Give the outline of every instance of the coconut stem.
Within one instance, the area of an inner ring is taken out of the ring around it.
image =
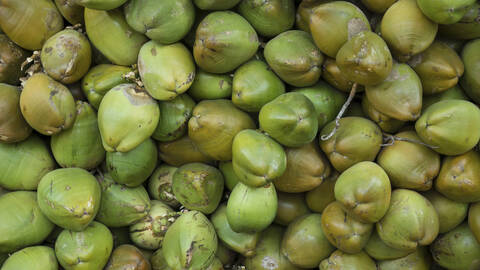
[[[324,141],[330,139],[336,132],[340,125],[339,121],[342,117],[345,112],[348,108],[352,101],[356,93],[356,91],[358,84],[356,83],[355,82],[352,86],[350,93],[347,100],[343,105],[341,109],[335,119],[335,126],[333,130],[327,135],[323,135],[321,136],[321,140]]]
[[[32,56],[26,58],[26,59],[21,65],[21,71],[25,71],[25,76],[21,78],[20,79],[22,85],[34,74],[38,72],[42,71],[43,68],[40,61],[40,51],[34,51],[32,55]]]
[[[433,146],[417,140],[401,137],[396,136],[391,134],[385,133],[383,133],[385,143],[380,145],[382,146],[390,146],[394,144],[396,140],[397,141],[404,141],[419,144],[427,147],[433,149],[438,148],[437,146]]]
[[[123,78],[128,81],[137,85],[136,89],[138,91],[143,91],[144,85],[140,78],[139,77],[138,67],[135,63],[133,66],[132,64],[132,71],[122,75]]]
[[[64,29],[74,30],[80,33],[83,33],[84,32],[83,27],[83,25],[81,24],[76,24],[72,26],[68,26]]]

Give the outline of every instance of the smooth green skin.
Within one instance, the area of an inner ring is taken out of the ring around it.
[[[469,99],[463,90],[458,85],[439,93],[427,96],[423,98],[422,109],[422,111],[424,111],[433,104],[443,100],[457,99],[462,100],[469,100]]]
[[[427,247],[419,247],[416,251],[404,257],[396,259],[390,260],[377,261],[378,268],[384,270],[402,270],[406,268],[414,270],[431,270],[432,259]]]
[[[285,230],[283,227],[276,225],[270,225],[266,230],[261,233],[261,237],[255,249],[256,255],[245,259],[245,263],[246,269],[250,269],[267,270],[273,269],[278,270],[297,270],[302,269],[295,266],[282,254],[281,250],[281,246],[282,240]]]
[[[9,144],[0,143],[0,160],[3,160],[0,164],[0,186],[12,190],[36,190],[39,182],[44,175],[56,168],[55,162],[50,154],[47,144],[37,135],[31,135],[29,138],[22,142]]]
[[[441,164],[440,155],[431,149],[420,144],[411,142],[396,140],[394,144],[383,148],[377,158],[377,162],[385,171],[388,175],[391,183],[393,187],[411,189],[421,191],[425,191],[431,189],[434,178],[439,174]],[[395,134],[395,136],[421,142],[421,140],[414,131],[406,131]]]
[[[168,205],[175,208],[181,205],[177,200],[173,194],[172,185],[173,175],[178,168],[166,164],[162,164],[154,171],[149,180],[148,185],[148,192],[152,199],[159,200]]]
[[[171,270],[173,269],[169,267],[163,255],[163,251],[162,249],[158,249],[158,250],[154,252],[150,260],[151,264],[152,270]]]
[[[67,230],[63,230],[58,237],[55,243],[55,251],[58,261],[65,270],[79,270],[102,269],[107,263],[113,248],[113,238],[109,229],[101,223],[93,222],[82,231],[78,232]]]
[[[390,207],[385,215],[376,225],[377,232],[383,242],[389,246],[398,249],[411,251],[420,246],[425,246],[431,244],[437,236],[439,231],[439,220],[437,212],[431,203],[424,197],[415,191],[404,189],[397,189],[392,192]]]
[[[28,50],[37,50],[41,49],[44,42],[49,38],[64,28],[63,19],[61,15],[58,11],[54,3],[50,0],[27,0],[23,1],[11,0],[4,0],[0,6],[0,27],[5,34],[13,41],[21,47]]]
[[[392,70],[393,63],[392,57],[388,47],[384,40],[378,35],[372,32],[365,31],[356,35],[347,41],[339,50],[336,56],[336,62],[341,72],[343,72],[347,79],[366,86],[370,86],[378,84],[384,81],[388,77]]]
[[[473,99],[476,103],[480,102],[480,79],[478,75],[480,71],[480,55],[478,52],[480,49],[480,38],[475,40],[471,41],[464,46],[461,55],[465,68],[464,76],[460,79],[460,83],[463,88],[469,97]]]
[[[396,0],[361,0],[362,4],[364,4],[368,9],[368,10],[372,11],[376,13],[383,14],[390,6],[396,2]]]
[[[160,110],[157,102],[145,92],[137,92],[135,84],[120,84],[109,91],[103,98],[98,111],[98,122],[104,148],[109,152],[129,152],[138,146],[153,134],[159,122],[160,114]]]
[[[380,149],[380,145],[382,144],[382,133],[379,127],[373,122],[365,118],[354,116],[340,118],[340,125],[335,134],[329,139],[324,141],[319,139],[320,146],[324,153],[326,154],[332,165],[337,171],[342,172],[358,162],[365,161],[373,161]],[[335,128],[335,123],[333,120],[323,128],[319,135],[328,135]]]
[[[43,46],[40,57],[43,68],[48,75],[54,79],[64,84],[69,84],[77,82],[87,73],[90,67],[92,58],[92,51],[89,41],[86,36],[75,30],[71,29],[67,29],[62,31],[61,31],[48,39]]]
[[[219,169],[222,173],[224,177],[225,183],[225,187],[229,189],[228,190],[232,191],[233,189],[237,184],[240,181],[238,177],[235,173],[233,168],[233,164],[230,160],[229,162],[220,162],[219,165]]]
[[[251,187],[239,182],[230,194],[227,205],[227,216],[228,222],[233,231],[241,233],[252,233],[259,232],[265,229],[274,221],[278,206],[278,201],[276,191],[273,184],[268,184],[262,187]]]
[[[75,101],[69,89],[61,83],[57,82],[44,73],[36,73],[26,81],[20,96],[20,107],[24,118],[30,126],[41,134],[49,136],[70,128],[73,124],[75,119]]]
[[[98,10],[111,10],[116,8],[119,7],[124,4],[127,0],[73,0],[75,4],[83,6],[86,8]]]
[[[183,269],[200,270],[207,269],[209,265],[213,262],[217,248],[218,242],[214,227],[207,218],[201,213],[197,211],[189,211],[178,218],[174,224],[170,227],[165,236],[162,250],[165,258],[169,266],[173,269]]]
[[[157,42],[164,44],[169,44],[174,43],[182,39],[189,31],[194,23],[195,13],[195,9],[193,3],[189,0],[166,0],[162,1],[152,0],[134,0],[128,2],[125,6],[125,15],[127,23],[136,31],[144,34],[149,38]]]
[[[281,252],[291,262],[298,267],[305,268],[314,268],[318,266],[322,260],[328,257],[336,248],[330,244],[321,226],[322,215],[318,214],[310,214],[301,217],[290,223],[283,237],[281,247]]]
[[[137,187],[147,180],[157,166],[158,154],[155,143],[151,138],[148,138],[135,148],[128,152],[107,152],[106,157],[106,164],[108,172],[117,183],[126,185],[128,187]]]
[[[228,98],[232,96],[232,79],[229,75],[209,73],[204,71],[200,69],[197,69],[196,74],[194,80],[187,93],[190,96],[197,101],[217,99]]]
[[[439,233],[445,233],[453,229],[463,222],[467,216],[468,210],[468,203],[464,203],[451,200],[444,196],[440,193],[434,190],[430,190],[422,194],[424,196],[431,202],[437,213],[439,218]]]
[[[56,6],[59,11],[66,20],[72,25],[80,24],[84,25],[84,7],[77,4],[69,0],[54,0]]]
[[[277,190],[284,192],[294,193],[305,192],[314,188],[321,184],[325,178],[329,176],[331,172],[331,167],[325,156],[314,141],[297,148],[286,148],[285,151],[287,158],[287,167],[284,173],[273,181]]]
[[[374,226],[372,223],[364,223],[353,217],[344,210],[342,204],[337,201],[331,203],[323,210],[321,220],[321,226],[326,237],[331,244],[343,252],[354,254],[360,252],[367,243],[373,230]]]
[[[152,200],[150,209],[147,216],[142,220],[135,223],[129,228],[130,234],[130,238],[134,244],[138,247],[149,250],[155,250],[161,248],[165,234],[175,220],[176,214],[169,206],[160,201]]]
[[[431,46],[421,53],[411,58],[408,63],[415,71],[418,75],[422,83],[423,93],[426,95],[442,92],[456,86],[459,79],[464,74],[464,64],[456,51],[443,42],[434,41]]]
[[[448,198],[455,201],[467,203],[480,201],[480,154],[476,151],[473,150],[461,155],[446,157],[444,158],[440,172],[434,183],[436,190]]]
[[[377,267],[374,261],[363,251],[355,254],[351,254],[345,253],[339,250],[337,250],[330,255],[330,257],[322,261],[319,266],[319,270],[376,270]]]
[[[94,110],[89,103],[81,101],[76,101],[76,114],[75,121],[72,127],[52,136],[50,142],[51,149],[57,163],[62,167],[77,167],[85,169],[92,169],[98,166],[105,158],[105,150],[103,147],[98,126],[97,116]]]
[[[12,41],[4,34],[0,34],[0,58],[2,62],[2,66],[0,68],[0,83],[14,84],[18,84],[20,77],[24,74],[21,70],[21,65],[26,59],[29,55],[29,52],[23,49]]]
[[[322,81],[317,82],[314,86],[294,89],[294,91],[304,94],[313,104],[315,108],[317,114],[318,124],[319,129],[323,128],[326,124],[334,120],[339,111],[346,100],[346,95],[343,93],[335,89],[328,84]]]
[[[309,191],[305,194],[305,198],[308,208],[314,212],[318,213],[322,213],[326,206],[335,200],[334,191],[335,184],[338,177],[339,173],[333,170],[329,177],[325,178],[320,185],[313,189]]]
[[[18,251],[9,256],[9,257],[0,268],[3,270],[33,269],[50,270],[58,270],[58,263],[53,249],[49,247],[43,246],[31,246]]]
[[[111,89],[118,85],[123,84],[129,82],[122,76],[127,74],[133,70],[131,68],[122,66],[106,64],[100,64],[90,69],[82,80],[82,89],[89,102],[97,111],[105,94]]]
[[[134,188],[130,188],[116,183],[107,173],[104,177],[98,180],[102,189],[101,196],[101,202],[99,210],[96,216],[96,220],[111,228],[118,227],[122,227],[131,225],[145,217],[148,213],[151,206],[150,199],[146,190],[142,185]]]
[[[35,192],[23,191],[15,191],[0,196],[0,217],[2,221],[0,224],[0,253],[11,253],[25,247],[42,243],[52,231],[55,226],[40,210],[38,206]]]
[[[283,145],[289,147],[299,147],[313,141],[315,139],[318,129],[318,120],[316,111],[314,105],[307,97],[300,93],[296,92],[291,92],[280,95],[276,98],[262,107],[259,114],[259,120],[260,128],[269,134],[273,138]]]
[[[371,235],[367,243],[364,248],[364,251],[371,257],[376,260],[392,260],[405,257],[413,251],[407,250],[402,250],[393,248],[384,243],[379,236],[376,230],[374,230]]]
[[[242,183],[254,187],[261,187],[279,177],[285,172],[287,164],[287,158],[284,150],[282,146],[274,140],[261,132],[253,130],[245,130],[238,133],[234,139],[232,149],[232,160],[234,172]]]
[[[254,29],[248,22],[248,21],[238,14],[230,11],[217,11],[211,13],[205,17],[199,25],[196,32],[196,37],[193,52],[196,64],[202,69],[208,72],[215,73],[226,73],[233,70],[254,56],[259,46],[259,42],[257,34]]]
[[[158,151],[160,159],[166,163],[173,166],[181,166],[188,163],[197,162],[202,162],[210,164],[212,163],[212,159],[201,152],[193,141],[187,135],[173,142],[158,143]]]
[[[445,0],[438,1],[430,0],[417,0],[417,4],[421,11],[430,19],[435,22],[439,24],[453,24],[459,22],[462,18],[468,11],[469,7],[474,4],[477,0],[457,0],[453,1]]]
[[[304,193],[286,193],[277,191],[277,206],[278,204],[276,216],[274,222],[280,225],[287,226],[297,218],[306,214],[310,214],[310,211],[306,203],[305,197]]]
[[[478,203],[472,203],[470,206],[468,213],[468,224],[470,229],[477,240],[480,244],[480,202],[476,202]]]
[[[368,99],[367,95],[363,95],[361,105],[363,111],[368,118],[373,121],[385,132],[392,133],[396,132],[405,125],[405,122],[399,120],[386,115],[375,108]]]
[[[143,254],[141,250],[132,245],[123,245],[114,249],[112,253],[109,261],[104,270],[123,270],[127,269],[142,270],[151,270],[151,265],[148,258]]]
[[[93,221],[100,207],[101,199],[101,188],[94,176],[84,169],[76,168],[64,168],[51,171],[42,178],[38,186],[37,197],[39,207],[43,214],[49,218],[54,223],[62,228],[74,231],[82,231]]]
[[[172,187],[173,193],[179,202],[188,209],[200,211],[205,214],[209,214],[213,213],[219,204],[223,193],[224,185],[224,181],[222,173],[215,167],[201,163],[189,163],[178,168],[175,172],[172,179]]]
[[[370,25],[365,15],[358,7],[351,3],[344,1],[335,1],[328,3],[324,3],[312,9],[309,26],[314,42],[321,52],[333,58],[335,58],[340,49],[349,39],[362,30],[370,31]]]
[[[433,258],[439,265],[448,269],[465,270],[477,269],[480,265],[480,243],[477,241],[469,228],[467,223],[464,223],[451,231],[438,237],[430,248]]]
[[[168,45],[163,45],[154,41],[149,41],[141,47],[138,57],[138,67],[140,76],[148,93],[154,98],[158,100],[171,100],[177,96],[187,91],[193,82],[195,75],[195,63],[189,50],[181,43],[176,43]]]
[[[238,10],[241,15],[250,22],[250,23],[260,35],[267,37],[273,37],[292,28],[295,21],[295,0],[275,0],[266,2],[259,0],[242,0],[238,6]]]
[[[480,4],[476,3],[469,7],[467,12],[463,18],[457,23],[449,25],[439,25],[439,34],[442,36],[458,40],[467,40],[480,38],[480,22],[478,21]]]
[[[372,86],[366,86],[365,89],[366,96],[374,108],[380,112],[388,116],[401,121],[414,121],[420,116],[422,105],[422,85],[420,79],[413,69],[406,64],[394,63],[391,72],[386,79],[379,84]]]
[[[145,36],[133,30],[126,22],[123,12],[119,9],[106,11],[94,9],[86,8],[84,14],[86,31],[90,41],[106,58],[114,64],[119,65],[127,66],[135,64],[141,47],[148,40]]]
[[[217,209],[212,215],[210,219],[214,227],[218,237],[226,246],[232,250],[241,254],[246,257],[249,257],[255,255],[255,248],[260,237],[260,232],[252,233],[238,233],[233,231],[227,220],[227,208],[226,204],[221,204]]]
[[[230,100],[223,99],[219,100],[205,100],[199,103],[193,110],[193,114],[188,123],[188,135],[197,146],[201,152],[215,160],[226,161],[232,160],[232,146],[235,136],[243,130],[250,129],[254,129],[256,126],[251,116],[237,108],[233,104]],[[216,139],[212,140],[213,136]]]
[[[249,112],[259,112],[263,106],[277,97],[285,93],[285,85],[281,80],[270,68],[266,63],[260,60],[251,60],[238,68],[234,73],[231,98],[234,105],[243,110]]]
[[[312,37],[307,32],[296,30],[291,30],[282,33],[272,39],[265,45],[264,52],[264,56],[268,64],[279,77],[285,82],[296,87],[304,87],[313,85],[319,80],[321,73],[321,64],[323,63],[324,57],[313,41]]]
[[[193,109],[196,105],[194,101],[186,94],[182,94],[169,101],[159,101],[160,117],[159,124],[156,129],[152,136],[156,140],[162,142],[166,142],[173,141],[178,139],[186,134],[188,125],[188,121],[192,115]]]
[[[193,0],[193,1],[198,8],[202,10],[225,10],[230,9],[237,5],[241,0]]]
[[[438,25],[427,18],[418,7],[416,3],[418,0],[400,0],[393,4],[385,13],[381,22],[381,33],[382,37],[387,43],[398,60],[402,61],[407,61],[410,57],[423,51],[431,45],[435,38],[438,29]]]
[[[441,154],[448,155],[457,155],[465,153],[474,147],[478,142],[480,138],[480,109],[474,104],[468,101],[462,100],[443,100],[430,106],[415,123],[415,129],[420,138],[426,143],[435,147],[433,150]]]

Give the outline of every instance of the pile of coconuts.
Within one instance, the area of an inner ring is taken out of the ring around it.
[[[480,100],[480,2],[471,0],[113,0],[0,0],[0,270],[295,270],[304,269],[337,270],[480,270]]]

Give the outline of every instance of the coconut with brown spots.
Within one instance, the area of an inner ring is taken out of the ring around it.
[[[159,201],[153,200],[150,202],[151,206],[146,216],[129,227],[130,238],[134,244],[138,247],[149,250],[155,250],[161,248],[166,233],[174,222],[177,215],[169,206]],[[146,210],[145,208],[141,213]]]
[[[95,217],[100,207],[101,192],[101,188],[94,176],[84,169],[76,168],[66,168],[52,171],[46,174],[41,180],[38,186],[37,195],[38,204],[42,213],[57,225],[68,230],[79,231],[86,229]]]
[[[96,216],[96,220],[111,228],[129,226],[139,221],[147,215],[151,207],[150,199],[146,190],[143,186],[134,187],[134,188],[124,186],[115,182],[110,175],[106,174],[98,177],[98,181],[102,189],[100,208]]]
[[[159,122],[160,112],[157,102],[145,92],[138,88],[133,84],[121,84],[110,90],[103,98],[99,108],[98,115],[99,127],[104,148],[110,152],[127,152],[138,146],[153,134]]]
[[[50,143],[53,155],[58,163],[63,167],[77,167],[87,169],[92,169],[98,166],[105,158],[105,151],[103,147],[98,126],[97,116],[93,109],[88,103],[81,101],[77,101],[76,106],[76,114],[75,121],[72,127],[52,136]]]
[[[53,135],[70,128],[73,124],[75,120],[76,114],[75,102],[73,97],[68,88],[53,79],[44,73],[36,73],[25,82],[23,90],[20,96],[20,107],[24,118],[31,127],[40,133],[46,135]]]
[[[214,262],[218,244],[218,240],[213,226],[205,215],[197,211],[190,211],[179,217],[166,233],[163,245],[163,254],[168,265],[173,269],[183,269],[187,270],[206,269]]]
[[[201,163],[189,163],[178,168],[173,175],[172,184],[173,193],[179,202],[185,207],[190,210],[196,210],[206,214],[210,214],[215,211],[222,197],[224,186],[224,180],[220,171],[215,167]]]
[[[176,43],[168,45],[163,45],[154,41],[150,41],[143,45],[138,56],[138,67],[140,76],[147,92],[154,98],[158,100],[172,100],[177,96],[187,91],[193,82],[195,75],[195,65],[190,51],[181,43]]]
[[[0,3],[0,28],[10,39],[21,47],[28,50],[37,50],[41,49],[45,41],[64,28],[63,18],[53,2],[50,0],[25,0],[21,1],[15,0],[2,0]]]
[[[92,56],[91,46],[87,38],[76,30],[67,29],[57,33],[46,41],[42,49],[41,56],[41,62],[45,71],[49,76],[58,81],[65,84],[71,84],[81,79],[88,71],[90,67]]]

